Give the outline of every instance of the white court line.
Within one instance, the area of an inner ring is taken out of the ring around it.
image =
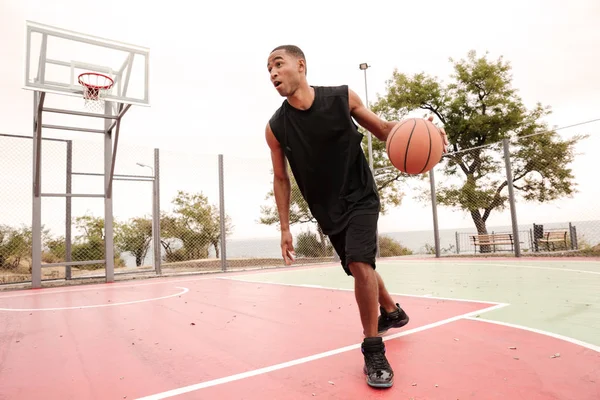
[[[548,336],[557,339],[581,346],[600,353],[600,346],[592,344],[576,339],[558,334],[546,331],[515,324],[503,322],[489,320],[480,318],[467,317],[466,319],[474,321],[484,322],[508,327],[523,330],[529,331],[535,333]]]
[[[206,276],[184,279],[179,279],[176,277],[164,276],[166,277],[148,278],[149,279],[157,279],[153,282],[133,284],[126,281],[122,281],[111,283],[106,283],[86,285],[86,287],[73,287],[56,290],[51,290],[54,288],[34,289],[20,289],[19,291],[27,290],[27,293],[22,293],[6,295],[4,296],[0,295],[0,299],[30,296],[49,295],[51,294],[76,292],[127,288],[131,288],[154,285],[167,284],[177,284],[181,282],[192,282],[206,280],[217,279],[213,276]]]
[[[184,278],[185,275],[196,274],[192,272],[188,274],[158,276],[146,278],[140,278],[145,280],[152,279],[154,282],[140,283],[133,283],[127,280],[117,281],[110,283],[102,283],[84,284],[85,287],[74,286],[58,289],[54,287],[50,287],[39,289],[17,289],[13,291],[8,291],[5,293],[19,292],[28,291],[25,293],[3,295],[5,291],[0,291],[0,299],[29,296],[34,296],[58,293],[64,293],[85,291],[102,290],[117,288],[134,288],[140,286],[145,286],[165,284],[176,284],[180,282],[194,282],[198,281],[218,279],[218,275],[223,275],[221,271],[202,274],[192,278]],[[229,277],[242,276],[247,276],[253,274],[267,274],[275,272],[282,272],[282,270],[268,268],[246,271],[227,271]],[[305,269],[315,269],[322,265],[328,265],[329,263],[317,264],[307,266]],[[289,272],[288,269],[283,271]]]
[[[261,281],[256,281],[244,279],[218,277],[215,279],[236,281],[245,283],[262,284],[285,286],[305,288],[309,288],[329,290],[346,291],[354,292],[354,289],[331,287],[308,284],[296,284]],[[490,301],[456,298],[440,297],[429,294],[419,295],[415,294],[391,293],[389,294],[393,296],[397,296],[432,299],[448,301],[463,302],[496,305],[505,303],[496,302]]]
[[[540,266],[526,265],[522,265],[514,264],[516,265],[506,264],[494,264],[492,265],[507,267],[518,268],[541,269],[559,271],[574,272],[587,274],[600,275],[600,272],[575,269],[567,268],[562,268],[548,267]],[[481,265],[489,266],[491,264],[476,264]]]
[[[302,364],[349,351],[356,350],[361,348],[361,344],[359,343],[305,357],[290,361],[225,377],[199,383],[136,399],[138,400],[156,400],[163,399],[202,389],[227,383],[279,370],[297,365]],[[444,325],[464,318],[498,309],[506,306],[509,304],[498,304],[482,309],[459,315],[395,334],[383,337],[384,342]]]
[[[0,308],[0,311],[21,312],[46,311],[70,310],[75,309],[84,309],[106,307],[123,305],[134,304],[165,299],[182,295],[188,292],[190,289],[183,287],[175,287],[179,289],[183,289],[182,291],[177,293],[165,296],[153,298],[132,301],[115,303],[110,303],[94,305],[89,305],[66,307],[44,308],[21,309],[9,308]]]
[[[505,262],[502,260],[511,259],[518,263],[548,263],[546,262],[557,263],[564,262],[573,264],[578,263],[587,264],[594,263],[598,263],[600,258],[586,257],[586,259],[576,259],[572,257],[549,257],[545,258],[537,257],[531,257],[523,256],[518,258],[514,257],[472,257],[468,258],[456,257],[442,257],[438,259],[434,257],[422,258],[409,258],[400,256],[398,257],[387,257],[379,259],[378,263],[399,262],[434,263],[444,262],[455,263],[480,263],[484,260],[488,260],[487,266],[488,265],[498,262]]]
[[[454,266],[486,266],[484,267],[497,266],[515,268],[520,268],[539,269],[559,271],[572,272],[582,273],[587,274],[600,275],[600,272],[567,268],[561,268],[540,266],[528,265],[523,265],[518,263],[514,264],[503,264],[494,262],[486,263],[464,261],[456,262],[452,262],[448,261],[442,263]],[[404,263],[411,263],[422,264],[424,263],[414,260],[397,260],[396,262],[389,260],[391,261],[380,262],[380,264],[392,264],[397,266]],[[434,263],[437,265],[440,263]]]

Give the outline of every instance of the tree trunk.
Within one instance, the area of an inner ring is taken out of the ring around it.
[[[212,244],[215,250],[216,258],[219,259],[220,257],[219,244],[218,240],[214,240]]]
[[[470,210],[472,218],[477,230],[477,234],[487,234],[486,221],[482,217],[478,209]],[[480,246],[480,253],[490,253],[492,248],[488,245]]]

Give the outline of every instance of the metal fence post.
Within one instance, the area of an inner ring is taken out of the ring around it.
[[[503,141],[504,158],[505,162],[507,184],[509,193],[509,199],[511,215],[512,226],[514,245],[515,256],[520,258],[521,254],[516,207],[514,193],[512,170],[510,156],[509,141],[506,137]]]
[[[440,239],[438,225],[437,205],[436,198],[435,178],[433,168],[429,172],[432,208],[433,220],[434,236],[435,246],[435,250],[436,258],[439,258],[441,253],[440,248]]]
[[[113,156],[113,129],[110,129],[111,120],[107,119],[105,121],[104,146],[104,224],[105,258],[105,280],[108,284],[114,282],[115,257],[114,238],[113,196],[111,171]],[[105,102],[105,115],[111,115],[112,111],[110,102]]]
[[[460,254],[460,249],[459,234],[457,230],[455,233],[456,250],[456,254]]]
[[[67,193],[66,202],[65,235],[65,261],[68,263],[72,261],[72,197],[68,195],[72,194],[72,139],[67,142],[66,178],[66,195]],[[72,272],[71,265],[66,265],[65,270],[65,279],[69,281],[72,277]]]
[[[219,200],[220,222],[220,229],[221,263],[222,271],[226,271],[227,267],[226,258],[226,234],[225,213],[224,190],[224,178],[223,155],[219,153],[218,158],[219,189]]]
[[[34,120],[33,143],[33,151],[32,200],[32,270],[31,274],[32,288],[41,288],[41,280],[42,276],[41,265],[42,237],[41,232],[42,227],[41,220],[41,163],[42,141],[42,110],[45,98],[45,92],[34,92]]]
[[[161,262],[160,217],[160,169],[159,148],[154,148],[154,168],[153,191],[152,234],[153,232],[153,249],[155,273],[159,275],[161,274]]]

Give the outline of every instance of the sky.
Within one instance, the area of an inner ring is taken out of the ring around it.
[[[512,64],[513,83],[528,108],[539,102],[554,109],[546,120],[550,126],[560,127],[600,118],[600,81],[596,76],[600,57],[599,2],[594,0],[506,1],[489,6],[480,1],[432,1],[425,3],[392,1],[353,2],[331,1],[273,2],[251,1],[194,2],[175,0],[165,3],[142,1],[0,0],[0,35],[3,39],[0,69],[0,133],[31,135],[33,92],[24,89],[25,21],[29,20],[150,48],[150,107],[132,107],[123,120],[117,156],[117,173],[145,174],[151,171],[136,165],[138,161],[152,166],[153,148],[161,148],[161,205],[166,209],[178,189],[204,192],[214,204],[218,204],[217,154],[224,154],[226,212],[232,217],[235,228],[233,237],[256,237],[277,235],[275,228],[257,225],[259,210],[271,185],[269,152],[264,139],[264,127],[283,100],[269,82],[266,60],[271,49],[283,43],[300,45],[307,57],[309,83],[316,85],[347,84],[365,100],[365,77],[358,64],[368,62],[367,93],[370,104],[386,91],[386,83],[395,69],[408,74],[425,72],[448,83],[452,69],[449,58],[462,59],[472,49],[493,59],[502,56]],[[553,221],[600,219],[594,150],[600,148],[600,121],[559,132],[566,137],[585,132],[591,136],[579,149],[583,153],[573,166],[581,191],[575,198],[542,205],[519,204],[520,223],[541,222],[546,211]],[[30,222],[31,142],[15,140],[5,141],[10,148],[2,184],[15,189],[0,195],[2,220]],[[431,205],[413,200],[409,194],[402,205],[381,219],[381,231],[431,230]],[[115,217],[124,219],[151,211],[151,185],[147,182],[120,182],[115,184]],[[74,168],[101,173],[102,165],[91,160],[91,155],[102,156],[101,138],[94,134],[45,130],[44,136],[74,139]],[[64,191],[64,148],[54,142],[44,154],[44,190]],[[439,208],[440,228],[471,227],[469,216]],[[60,227],[62,214],[44,211],[64,207],[64,199],[43,199],[43,224]],[[74,212],[102,215],[102,199],[75,199]],[[100,178],[76,177],[74,190],[100,192],[102,188]],[[492,223],[510,225],[508,211],[491,216]],[[81,106],[80,99],[68,99],[70,105]]]

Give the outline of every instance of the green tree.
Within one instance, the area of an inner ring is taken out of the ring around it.
[[[88,215],[76,217],[74,222],[76,227],[81,233],[76,236],[71,249],[72,259],[74,261],[100,260],[105,258],[104,237],[104,219],[99,217],[95,217]],[[92,265],[78,266],[78,268],[85,269],[97,269],[105,266],[102,264],[94,264]]]
[[[29,255],[31,247],[31,228],[23,227],[19,229],[6,225],[0,225],[0,269],[17,269],[23,259]]]
[[[165,250],[168,261],[179,261],[192,259],[207,258],[209,246],[213,246],[217,259],[220,255],[220,241],[221,237],[219,208],[209,203],[208,198],[202,193],[189,193],[182,191],[178,191],[177,195],[172,201],[175,207],[173,215],[162,215],[161,220],[161,242]],[[230,234],[233,228],[230,217],[226,216],[225,227],[225,235]],[[184,246],[175,250],[171,247],[172,243],[167,238],[178,239]]]
[[[75,241],[83,242],[95,239],[104,240],[104,219],[100,217],[96,217],[89,215],[85,215],[76,217],[74,222],[75,226],[81,233],[75,237]]]
[[[118,250],[122,252],[126,252],[132,254],[135,258],[136,266],[141,266],[147,254],[152,238],[152,219],[138,217],[136,218],[132,218],[126,223],[115,223],[115,244]]]
[[[104,219],[100,217],[96,217],[89,215],[84,215],[75,218],[74,225],[80,233],[75,237],[71,249],[72,261],[103,260],[105,257],[105,244]],[[55,255],[64,257],[64,248],[62,244],[65,240],[63,236],[46,243],[52,253],[56,251]],[[123,267],[125,264],[119,254],[114,254],[114,263],[115,267]],[[105,268],[104,264],[87,265],[77,266],[78,269],[92,269]]]
[[[389,236],[385,235],[379,235],[379,241],[380,257],[389,257],[409,255],[413,254],[411,250],[401,245],[400,243]]]
[[[322,229],[313,216],[308,206],[301,193],[297,183],[290,169],[289,173],[290,179],[290,205],[289,220],[290,226],[298,224],[312,224],[316,227],[318,236],[318,241],[315,237],[314,243],[317,248],[315,252],[323,255],[328,253],[328,244]],[[279,229],[279,216],[276,204],[273,189],[267,193],[266,200],[271,204],[261,206],[261,215],[258,221],[262,224],[269,225],[277,224]],[[304,243],[308,243],[306,238],[304,238]],[[300,238],[296,238],[297,243]]]
[[[443,125],[453,148],[443,164],[444,174],[452,178],[457,178],[459,183],[444,183],[443,179],[437,179],[436,197],[439,204],[449,206],[469,213],[479,233],[487,233],[486,222],[493,211],[505,209],[507,202],[507,184],[500,146],[485,147],[508,137],[511,141],[511,159],[515,189],[525,200],[543,202],[570,195],[575,191],[574,175],[568,165],[574,159],[574,145],[585,136],[577,136],[564,141],[543,122],[542,118],[550,114],[550,109],[539,104],[529,111],[511,85],[511,66],[501,57],[496,60],[488,60],[487,55],[479,57],[471,50],[466,58],[459,61],[450,60],[454,66],[452,81],[446,85],[425,73],[420,73],[410,76],[394,71],[392,77],[387,83],[387,94],[379,98],[373,108],[380,115],[392,117],[401,116],[420,109],[434,114]],[[539,132],[547,133],[532,135]]]
[[[167,261],[181,261],[186,259],[177,255],[178,249],[173,248],[173,239],[183,242],[181,238],[183,236],[183,232],[186,228],[178,220],[175,216],[161,212],[160,226],[161,230],[161,244],[165,253],[164,259]]]
[[[294,247],[297,256],[312,257],[324,257],[333,256],[333,246],[327,242],[323,243],[324,238],[320,238],[312,232],[307,231],[305,232],[301,232],[296,238],[296,243]]]

